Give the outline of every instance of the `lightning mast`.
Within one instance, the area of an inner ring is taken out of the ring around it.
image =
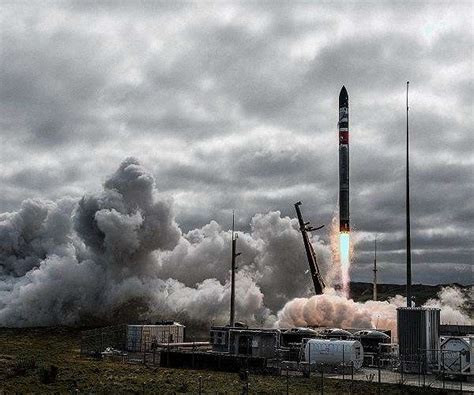
[[[407,282],[406,286],[407,300],[407,307],[412,307],[412,295],[411,291],[412,279],[412,275],[411,248],[411,243],[410,220],[410,195],[409,172],[409,108],[408,101],[409,81],[407,81],[406,90],[406,263],[407,267],[406,278]]]
[[[373,300],[376,301],[377,301],[377,239],[375,235],[374,246],[374,266],[373,270],[374,274],[373,281]]]
[[[232,253],[231,266],[231,290],[230,313],[230,321],[229,326],[234,328],[235,322],[235,282],[236,262],[236,258],[242,253],[236,253],[237,241],[238,236],[235,232],[235,215],[233,210],[232,215],[232,231],[231,235],[232,243],[232,248],[231,255]]]

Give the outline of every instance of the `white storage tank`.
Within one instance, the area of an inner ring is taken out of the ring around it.
[[[474,337],[441,337],[441,344],[440,367],[443,371],[462,374],[473,374],[472,364],[473,364],[473,342]]]
[[[319,364],[321,363],[330,366],[338,366],[343,364],[347,366],[353,365],[355,369],[360,369],[362,366],[364,358],[363,348],[360,342],[356,340],[343,340],[311,339],[306,342],[304,353],[305,361],[312,364],[314,363]]]

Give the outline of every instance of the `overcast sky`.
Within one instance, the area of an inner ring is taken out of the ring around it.
[[[100,2],[35,2],[1,1],[0,53],[0,186],[0,212],[17,210],[24,199],[36,197],[55,199],[65,195],[76,197],[96,191],[126,156],[134,156],[155,175],[158,189],[174,199],[178,224],[186,231],[216,220],[225,228],[230,226],[230,210],[236,209],[238,228],[247,231],[252,215],[279,209],[283,215],[295,216],[293,203],[302,199],[304,216],[316,225],[330,223],[338,204],[338,94],[343,83],[348,89],[350,105],[351,226],[358,232],[352,276],[356,280],[370,280],[374,234],[378,235],[380,279],[385,282],[403,282],[405,223],[405,81],[410,80],[410,120],[411,138],[413,282],[473,282],[474,199],[473,176],[473,7],[470,1],[391,2],[161,2],[132,0]]]

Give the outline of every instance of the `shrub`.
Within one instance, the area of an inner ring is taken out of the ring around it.
[[[38,373],[40,382],[44,384],[49,384],[55,382],[58,372],[58,367],[51,364],[49,368],[43,366],[39,369]]]

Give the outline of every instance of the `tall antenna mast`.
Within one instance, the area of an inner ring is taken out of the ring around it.
[[[238,235],[235,234],[235,214],[233,209],[232,214],[232,231],[231,235],[232,241],[232,248],[231,255],[232,253],[231,266],[231,290],[230,313],[230,324],[229,322],[230,327],[234,327],[235,323],[235,282],[236,262],[236,258],[241,254],[236,252],[236,247]]]
[[[373,300],[376,301],[377,301],[377,238],[375,234],[374,247],[374,266],[373,270],[374,274],[373,281]]]
[[[409,107],[408,103],[409,81],[407,81],[406,90],[406,247],[407,279],[406,277],[407,282],[406,287],[407,307],[411,307],[412,303],[411,285],[412,281],[411,264],[411,245],[410,222],[410,201],[409,170]]]

